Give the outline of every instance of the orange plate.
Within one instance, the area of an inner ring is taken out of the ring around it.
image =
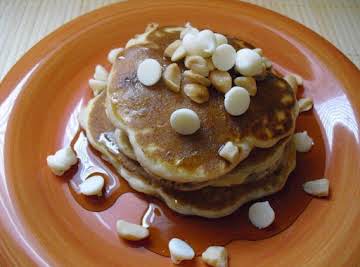
[[[266,55],[285,70],[300,74],[305,80],[305,95],[311,96],[315,102],[314,112],[321,128],[326,148],[326,176],[331,179],[332,196],[330,200],[314,199],[293,225],[282,233],[262,241],[235,241],[228,245],[232,266],[359,266],[360,262],[360,179],[359,122],[360,100],[359,90],[360,80],[359,70],[334,47],[316,34],[292,20],[257,6],[233,1],[202,1],[189,2],[179,1],[139,1],[112,5],[83,16],[64,26],[43,40],[28,52],[15,66],[1,84],[0,93],[0,194],[0,266],[100,266],[170,266],[170,260],[143,249],[134,248],[119,241],[113,228],[103,223],[96,212],[92,213],[80,207],[71,196],[67,183],[61,178],[54,178],[47,167],[45,161],[47,155],[71,140],[77,129],[76,115],[89,93],[87,81],[93,72],[95,64],[106,64],[106,54],[112,48],[121,46],[136,33],[141,33],[147,24],[154,21],[164,25],[181,25],[190,20],[194,25],[233,35],[250,42],[263,49]],[[198,258],[185,266],[204,266]],[[108,213],[108,220],[116,220],[116,214]]]

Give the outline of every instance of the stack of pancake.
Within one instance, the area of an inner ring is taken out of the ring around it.
[[[171,43],[179,38],[181,27],[159,27],[151,24],[144,33],[130,40],[113,65],[109,78],[107,89],[92,99],[88,104],[82,125],[89,141],[116,169],[121,176],[137,191],[160,198],[172,209],[178,213],[213,218],[225,216],[233,212],[243,204],[281,190],[296,163],[296,152],[292,140],[298,109],[295,94],[287,82],[269,70],[257,80],[257,94],[251,98],[251,103],[247,112],[240,116],[232,116],[224,110],[224,95],[209,86],[210,97],[208,102],[201,104],[193,102],[182,92],[178,93],[168,90],[162,80],[152,86],[145,86],[137,80],[137,67],[144,60],[148,58],[156,59],[164,68],[173,62],[164,57],[164,50]],[[194,135],[180,135],[172,129],[169,119],[171,114],[179,108],[187,108],[196,112],[201,120],[201,127]],[[233,162],[228,162],[218,154],[219,149],[228,141],[235,142],[244,156]],[[239,40],[228,37],[229,43],[237,50],[251,45]],[[233,71],[229,71],[233,79],[239,75]],[[184,71],[184,63],[178,62],[179,67]]]

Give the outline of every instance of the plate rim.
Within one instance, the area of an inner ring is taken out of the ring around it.
[[[111,17],[117,9],[127,7],[128,11],[139,5],[146,3],[150,6],[163,4],[168,2],[164,0],[157,0],[149,4],[145,1],[123,2],[111,4],[100,8],[79,16],[50,33],[39,41],[26,52],[11,68],[1,81],[0,88],[0,107],[4,100],[10,95],[24,76],[26,76],[35,64],[41,64],[47,60],[45,59],[57,51],[52,49],[52,44],[56,47],[62,47],[59,44],[59,39],[67,40],[70,38],[76,38],[76,35],[80,33],[77,29],[80,22],[86,21],[86,26],[91,26],[96,19],[102,19],[111,15],[105,14],[113,9]],[[307,27],[285,16],[278,13],[256,5],[233,0],[228,0],[226,3],[246,6],[253,9],[259,9],[284,22],[292,24],[292,27],[296,27],[302,30],[312,39],[318,42],[329,51],[332,51],[341,61],[338,65],[344,65],[348,71],[355,75],[351,77],[348,75],[342,76],[339,82],[346,88],[348,93],[355,88],[346,81],[354,80],[351,84],[356,83],[360,84],[359,70],[345,55],[326,39]],[[3,235],[13,236],[10,232],[6,230],[5,223],[0,216],[0,229],[4,230]],[[357,103],[355,111],[359,112],[360,101],[358,97],[352,101]],[[6,252],[3,254],[8,254],[6,249],[0,241],[1,251]],[[213,4],[225,2],[216,0],[211,3]],[[36,70],[29,76],[36,75]],[[335,73],[333,77],[340,78]],[[182,1],[174,1],[174,3],[179,3]],[[1,206],[0,210],[4,210]]]

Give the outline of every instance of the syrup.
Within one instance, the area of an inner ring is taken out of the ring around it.
[[[286,229],[299,217],[311,200],[310,196],[303,191],[302,184],[306,181],[323,177],[325,166],[325,147],[320,130],[313,112],[302,113],[297,121],[297,132],[307,130],[315,143],[311,151],[307,153],[297,153],[297,167],[290,175],[284,189],[272,196],[266,197],[258,201],[267,200],[275,211],[276,216],[275,221],[270,227],[259,230],[248,221],[248,210],[250,203],[244,205],[231,215],[217,219],[207,219],[194,216],[186,216],[175,213],[158,199],[136,192],[129,187],[126,181],[119,176],[111,165],[101,159],[101,155],[90,147],[86,138],[82,132],[77,134],[72,144],[80,160],[79,167],[69,181],[69,187],[74,197],[79,204],[86,209],[95,212],[110,212],[122,219],[137,223],[149,228],[151,234],[148,240],[132,244],[133,247],[143,247],[161,255],[168,256],[168,241],[172,238],[177,237],[187,241],[194,249],[197,255],[201,254],[209,245],[225,245],[235,240],[261,240],[275,235]],[[89,197],[79,194],[78,185],[87,177],[96,174],[102,175],[105,179],[106,186],[102,197]],[[117,200],[121,201],[121,205],[113,205]]]
[[[72,143],[73,148],[80,160],[76,172],[72,173],[72,177],[69,181],[69,187],[73,196],[78,203],[84,208],[91,211],[102,211],[110,208],[121,195],[127,192],[134,192],[125,181],[120,181],[116,172],[112,166],[101,157],[100,153],[91,148],[85,135],[83,132],[79,132],[75,137]],[[80,193],[79,185],[87,178],[95,175],[101,175],[105,181],[105,186],[103,190],[103,194],[101,197],[95,196],[85,196]]]

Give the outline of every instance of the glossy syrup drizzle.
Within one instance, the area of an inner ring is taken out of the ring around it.
[[[260,230],[254,227],[248,220],[248,208],[250,204],[246,204],[231,215],[218,219],[207,219],[194,216],[186,216],[178,214],[169,209],[164,203],[157,199],[134,191],[129,187],[127,182],[119,176],[112,166],[102,159],[99,153],[90,148],[86,137],[82,132],[77,135],[73,142],[73,146],[81,162],[73,176],[69,181],[69,186],[73,196],[80,205],[86,209],[95,212],[107,211],[116,214],[118,218],[135,222],[149,228],[151,234],[148,240],[133,244],[134,247],[144,247],[158,254],[168,256],[167,242],[174,237],[179,237],[189,242],[198,254],[205,250],[209,245],[225,245],[234,240],[259,240],[268,238],[286,229],[298,218],[312,198],[303,192],[302,185],[305,181],[322,177],[324,173],[325,163],[325,148],[320,129],[312,112],[307,112],[299,117],[297,124],[297,131],[307,130],[310,136],[314,139],[315,145],[309,153],[297,153],[297,167],[290,176],[283,190],[273,195],[262,199],[269,201],[276,214],[275,222],[268,228]],[[85,178],[95,174],[103,175],[106,181],[103,197],[87,197],[79,194],[78,186]],[[111,206],[118,200],[117,205]]]
[[[80,160],[77,170],[69,181],[69,186],[74,197],[79,204],[87,210],[96,211],[101,211],[107,209],[112,206],[119,196],[127,192],[133,192],[126,182],[120,182],[120,181],[116,172],[110,164],[104,160],[98,152],[93,150],[89,145],[87,138],[83,132],[79,132],[75,137],[72,143],[73,148]],[[85,196],[80,194],[79,185],[87,178],[95,175],[101,175],[105,181],[105,187],[103,190],[103,196],[100,197],[96,196]]]

